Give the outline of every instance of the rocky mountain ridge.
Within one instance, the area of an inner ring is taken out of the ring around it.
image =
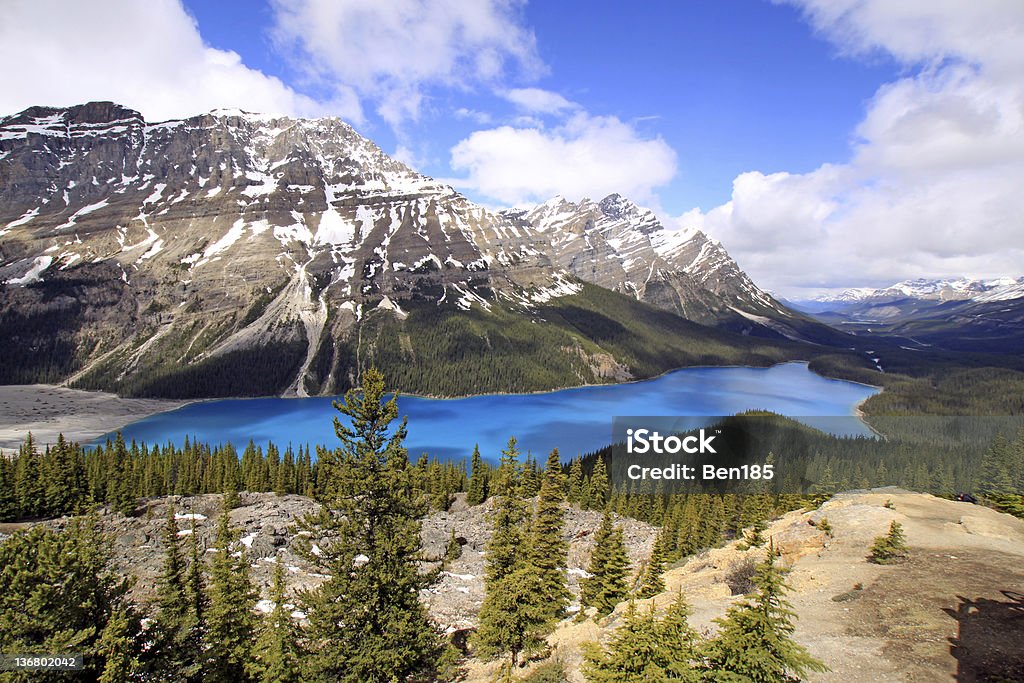
[[[877,302],[907,298],[941,302],[971,300],[981,302],[1003,301],[1024,297],[1024,277],[1017,278],[1005,277],[990,279],[975,279],[961,276],[956,278],[927,279],[923,278],[902,281],[884,288],[850,288],[838,294],[819,297],[813,300],[822,303],[846,303]]]
[[[8,372],[4,382],[63,381],[87,388],[121,388],[133,380],[158,396],[161,378],[205,363],[204,375],[233,373],[239,363],[274,375],[258,387],[237,386],[234,393],[261,393],[265,384],[294,395],[331,392],[353,383],[363,359],[362,323],[382,313],[403,322],[415,306],[482,316],[497,310],[536,321],[538,305],[580,294],[586,281],[696,321],[760,336],[800,338],[802,320],[755,286],[721,247],[698,231],[671,233],[650,212],[617,195],[577,204],[554,200],[527,212],[489,212],[452,189],[400,164],[339,119],[295,119],[221,110],[176,121],[147,123],[139,113],[105,101],[66,108],[34,107],[0,120],[0,316],[12,335],[5,341],[47,352],[54,360],[47,367]]]

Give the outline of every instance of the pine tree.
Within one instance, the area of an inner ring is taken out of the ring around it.
[[[157,584],[157,610],[154,653],[158,661],[157,668],[160,674],[171,680],[193,681],[200,671],[199,655],[194,646],[192,624],[189,619],[189,604],[185,580],[186,569],[179,542],[179,529],[174,505],[169,505],[163,536],[165,552],[163,568]]]
[[[270,599],[274,606],[272,610],[263,620],[259,628],[259,635],[253,652],[254,656],[249,669],[253,678],[260,683],[300,683],[302,679],[299,664],[301,657],[299,646],[299,630],[285,604],[285,587],[283,565],[279,556],[275,565],[270,595]]]
[[[98,683],[126,683],[137,678],[141,671],[139,656],[141,648],[137,641],[139,631],[138,620],[131,617],[127,609],[122,607],[112,613],[102,633],[98,647],[98,654],[104,659],[104,666]]]
[[[46,514],[46,508],[45,489],[43,485],[40,457],[31,433],[29,433],[24,444],[20,448],[18,457],[16,461],[14,477],[14,485],[18,495],[19,517],[31,517],[42,516]]]
[[[244,682],[250,680],[246,672],[246,667],[252,660],[252,644],[255,627],[252,610],[256,601],[256,595],[249,576],[249,566],[243,552],[236,558],[232,552],[231,547],[236,535],[230,524],[226,506],[218,521],[215,550],[210,570],[209,605],[207,613],[206,650],[207,659],[204,669],[203,680],[218,683]]]
[[[488,586],[478,620],[478,627],[473,641],[482,655],[491,655],[504,652],[510,652],[512,665],[516,664],[521,653],[534,651],[543,644],[543,636],[549,629],[551,611],[536,598],[544,588],[540,577],[533,568],[523,562],[518,562],[512,571]]]
[[[613,525],[612,512],[606,509],[595,539],[595,544],[587,571],[591,576],[581,581],[581,602],[583,606],[596,608],[598,617],[609,614],[614,608],[628,594],[627,577],[630,563],[625,547],[621,529]]]
[[[518,460],[519,452],[516,439],[513,435],[508,441],[506,447],[501,453],[499,466],[495,475],[491,495],[507,495],[515,493],[520,481],[520,466]]]
[[[652,597],[664,591],[665,587],[662,575],[665,571],[666,555],[665,547],[667,537],[664,529],[657,536],[649,558],[644,566],[644,570],[641,574],[636,597],[643,599]]]
[[[548,458],[529,536],[527,561],[539,579],[540,588],[534,599],[548,611],[550,620],[554,621],[562,616],[570,598],[564,571],[567,561],[568,544],[562,537],[564,525],[564,513],[561,506],[564,499],[564,480],[558,450],[554,449]]]
[[[785,599],[786,585],[781,571],[775,564],[775,549],[771,546],[766,559],[758,565],[754,580],[757,590],[755,594],[731,606],[723,619],[716,620],[720,627],[718,635],[707,644],[704,653],[713,680],[737,680],[765,683],[796,682],[807,672],[824,672],[828,668],[810,655],[806,649],[793,640],[795,614]]]
[[[12,463],[10,459],[5,456],[0,456],[0,521],[14,521],[19,515],[19,510]]]
[[[452,562],[460,558],[462,554],[462,546],[459,542],[456,536],[454,526],[451,530],[450,535],[445,552],[445,562]]]
[[[876,564],[892,564],[902,561],[906,557],[908,549],[902,527],[895,519],[891,524],[887,534],[876,538],[871,548],[870,561]]]
[[[604,509],[609,499],[609,482],[605,463],[603,457],[598,456],[593,468],[588,485],[588,501],[591,508],[596,509]]]
[[[199,653],[205,640],[206,618],[209,602],[205,588],[203,559],[200,552],[198,536],[195,519],[193,515],[189,543],[189,563],[184,579],[184,593],[187,604],[187,611],[184,623],[184,627],[187,632],[185,643],[188,650]]]
[[[335,417],[334,426],[342,445],[318,461],[318,468],[329,485],[325,487],[320,513],[306,518],[301,526],[331,540],[322,543],[320,556],[305,552],[306,557],[332,578],[302,596],[309,615],[308,635],[312,652],[307,658],[310,678],[350,682],[403,680],[428,676],[435,670],[441,649],[440,640],[417,594],[433,583],[437,575],[420,573],[420,518],[425,513],[403,443],[407,432],[404,418],[395,428],[391,424],[399,415],[395,396],[384,402],[384,378],[373,368],[364,373],[362,393],[352,390],[333,406],[352,421],[350,426]]]
[[[665,658],[660,651],[663,646],[653,605],[648,609],[639,609],[631,600],[625,613],[622,625],[615,630],[605,649],[590,643],[584,647],[584,674],[589,683],[646,683],[666,680],[666,672],[658,662]]]
[[[118,633],[127,659],[138,657],[138,620],[130,615],[127,598],[130,582],[112,572],[109,551],[112,540],[101,531],[96,517],[74,518],[64,530],[56,531],[42,525],[14,533],[0,544],[0,639],[0,653],[83,653],[85,670],[75,673],[75,679],[96,680],[101,676],[110,652],[104,645]],[[40,676],[21,678],[6,673],[3,680],[38,680]],[[123,614],[128,623],[109,625]]]
[[[572,460],[569,469],[567,499],[569,503],[576,505],[581,505],[583,498],[585,485],[581,460],[577,457]]]
[[[520,652],[534,648],[540,643],[540,636],[547,622],[546,611],[537,605],[530,594],[537,580],[527,565],[526,535],[522,528],[528,516],[525,504],[517,495],[510,494],[499,497],[491,519],[493,531],[486,547],[485,584],[485,597],[480,609],[474,643],[482,654],[487,655],[510,651],[514,663]],[[510,476],[503,487],[512,490],[519,488],[518,477],[513,469]]]
[[[698,663],[701,659],[700,650],[700,640],[696,630],[688,624],[690,608],[681,590],[660,620],[657,630],[660,647],[656,650],[657,654],[656,663],[665,673],[666,680],[696,683],[704,679]]]
[[[486,480],[486,474],[478,446],[475,446],[473,452],[471,460],[471,474],[469,482],[466,501],[468,505],[473,506],[481,504],[487,499]]]

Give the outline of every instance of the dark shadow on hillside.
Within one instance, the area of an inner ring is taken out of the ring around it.
[[[1024,681],[1024,594],[1013,591],[1004,590],[1005,601],[982,598],[971,600],[959,595],[960,604],[956,610],[946,608],[945,612],[959,622],[959,632],[957,637],[950,638],[951,654],[957,659],[958,665],[956,680],[962,682],[989,682]]]

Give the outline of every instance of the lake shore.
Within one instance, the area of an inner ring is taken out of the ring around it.
[[[80,390],[52,385],[36,384],[32,385],[0,385],[0,450],[18,449],[30,431],[36,443],[42,448],[57,441],[58,435],[63,434],[67,440],[84,443],[127,424],[151,415],[180,407],[189,402],[165,399],[142,399],[122,398],[112,393]]]
[[[55,385],[36,384],[32,385],[0,385],[0,451],[17,449],[30,431],[40,448],[56,442],[59,434],[63,434],[67,440],[85,443],[141,419],[196,403],[224,400],[242,400],[262,397],[229,397],[185,400],[122,398],[113,393],[72,389]],[[639,378],[605,384],[589,384],[532,391],[508,392],[488,392],[472,396],[440,396],[400,393],[399,397],[427,398],[437,400],[456,400],[481,396],[526,396],[648,382],[683,369],[748,367],[759,370],[758,366],[693,366],[668,370],[650,378]],[[881,391],[882,387],[819,375],[825,379],[862,385]],[[861,409],[866,398],[856,404],[853,414],[863,420],[868,417]],[[790,360],[759,368],[764,369],[792,363],[807,365],[807,360]],[[293,394],[274,398],[300,398]]]

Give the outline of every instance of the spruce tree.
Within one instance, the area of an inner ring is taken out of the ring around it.
[[[524,562],[518,562],[511,571],[496,582],[489,584],[479,616],[474,642],[480,654],[487,656],[506,652],[510,653],[513,667],[518,661],[521,653],[534,651],[543,644],[543,637],[550,628],[550,610],[536,598],[544,589],[541,579],[534,569]]]
[[[12,521],[18,518],[20,512],[15,485],[12,463],[10,459],[5,456],[0,456],[0,522],[7,521]]]
[[[593,468],[588,485],[588,493],[587,498],[590,507],[594,509],[604,509],[609,499],[609,482],[605,463],[603,457],[598,456]]]
[[[548,457],[529,536],[527,561],[538,578],[540,588],[534,598],[547,611],[552,622],[562,617],[570,598],[564,571],[567,563],[568,544],[562,537],[564,526],[564,512],[561,505],[564,500],[564,478],[557,448]]]
[[[473,506],[481,504],[487,499],[486,480],[486,473],[479,450],[479,446],[475,446],[473,452],[471,460],[471,475],[469,481],[466,501],[468,505]]]
[[[650,555],[640,576],[637,597],[643,599],[652,597],[664,591],[665,587],[662,575],[665,570],[666,557],[665,546],[667,536],[663,529],[657,536]]]
[[[311,654],[307,656],[309,678],[351,682],[404,680],[429,677],[435,669],[441,649],[439,637],[417,595],[436,580],[436,573],[420,573],[420,519],[425,513],[403,443],[406,436],[406,420],[392,426],[399,414],[395,396],[385,402],[384,377],[372,367],[364,375],[362,392],[351,390],[334,407],[349,419],[345,425],[335,416],[334,425],[342,447],[326,452],[317,465],[326,482],[320,512],[304,519],[302,526],[326,540],[320,546],[321,554],[305,553],[307,559],[332,578],[302,596],[309,618],[308,636]]]
[[[522,651],[533,649],[541,642],[540,637],[547,622],[546,611],[537,605],[531,594],[537,579],[527,564],[527,535],[524,531],[524,524],[528,517],[526,505],[517,495],[510,494],[499,497],[491,517],[493,530],[486,547],[486,560],[484,581],[485,595],[478,617],[478,626],[474,639],[475,645],[483,655],[510,652],[515,662]],[[510,469],[510,476],[502,488],[514,491],[520,487],[515,469]]]
[[[518,461],[519,451],[516,438],[512,436],[508,440],[506,448],[501,453],[498,469],[495,474],[491,495],[507,495],[516,493],[520,480],[520,465]]]
[[[226,506],[218,521],[215,550],[210,569],[209,596],[209,607],[207,613],[206,646],[206,658],[203,680],[215,683],[242,683],[249,680],[246,668],[252,660],[252,644],[255,628],[253,613],[256,597],[249,574],[249,567],[244,551],[239,551],[237,558],[231,548],[236,535],[230,524]]]
[[[775,547],[770,547],[766,559],[758,565],[754,579],[756,593],[729,607],[725,617],[717,620],[720,630],[716,637],[706,645],[704,653],[712,680],[738,680],[764,683],[797,682],[808,672],[822,672],[828,669],[804,648],[793,640],[795,614],[785,597],[787,588],[781,571],[775,564]]]
[[[137,679],[142,669],[139,658],[141,648],[138,642],[139,629],[138,620],[132,617],[127,608],[122,607],[112,613],[103,630],[98,646],[98,654],[105,661],[98,683],[124,683]]]
[[[659,663],[664,657],[660,650],[663,646],[653,605],[648,608],[639,609],[631,600],[624,616],[623,624],[614,631],[607,645],[603,648],[591,643],[584,646],[584,675],[589,683],[646,683],[666,680],[666,672]]]
[[[666,680],[696,683],[703,679],[703,673],[700,668],[700,640],[696,631],[688,622],[690,608],[681,590],[658,623],[657,632],[660,647],[656,651],[657,655],[656,662],[660,669],[664,671]]]
[[[168,505],[167,519],[164,526],[163,541],[165,552],[162,571],[157,583],[157,608],[154,651],[156,674],[170,680],[195,681],[201,668],[200,655],[193,640],[193,623],[189,618],[189,603],[185,579],[186,567],[181,552],[176,510],[173,505]]]
[[[591,576],[582,580],[580,598],[583,606],[596,608],[598,617],[609,614],[620,601],[624,599],[628,592],[627,579],[630,564],[623,540],[622,530],[614,525],[611,511],[607,508],[602,518],[601,524],[595,537],[595,544],[587,571]]]
[[[35,654],[80,653],[84,655],[84,670],[74,674],[74,680],[96,680],[102,675],[110,652],[108,645],[116,636],[128,660],[134,660],[140,653],[139,622],[131,613],[127,597],[130,581],[112,571],[109,550],[112,540],[102,532],[96,517],[74,518],[65,529],[58,532],[40,524],[13,534],[0,545],[0,642],[0,652]],[[40,680],[38,675],[3,674],[3,680]],[[124,623],[116,623],[123,615]]]
[[[273,609],[262,621],[249,670],[253,678],[260,683],[300,683],[302,679],[299,664],[302,655],[299,648],[299,630],[288,609],[285,605],[285,587],[283,565],[279,556],[275,565],[270,595]]]
[[[569,470],[567,499],[570,504],[578,505],[582,506],[585,484],[581,461],[579,457],[572,459]]]
[[[870,561],[876,564],[892,564],[902,561],[907,555],[907,547],[902,527],[897,521],[893,520],[886,535],[876,538],[871,548]]]

